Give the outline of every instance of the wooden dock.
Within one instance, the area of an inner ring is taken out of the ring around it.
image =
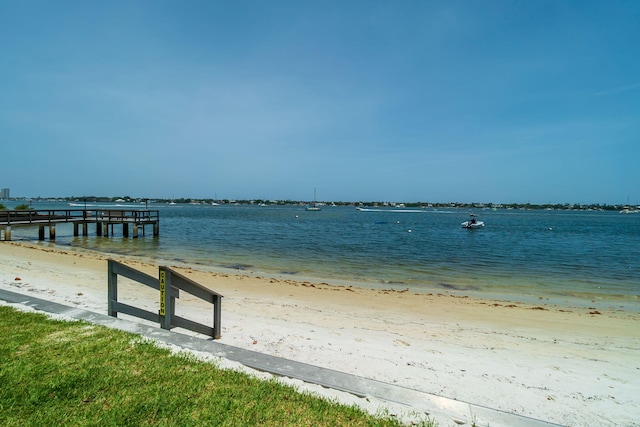
[[[122,237],[130,237],[130,224],[132,238],[137,238],[141,228],[143,236],[145,232],[145,226],[152,226],[154,238],[159,236],[159,210],[132,210],[110,209],[89,210],[85,209],[71,209],[67,210],[22,210],[0,211],[0,240],[10,241],[12,228],[23,227],[39,227],[39,240],[45,240],[45,231],[48,227],[50,240],[55,240],[56,224],[73,223],[74,236],[79,236],[81,231],[83,236],[89,236],[89,224],[96,224],[96,235],[107,237],[114,234],[114,225],[122,226]]]

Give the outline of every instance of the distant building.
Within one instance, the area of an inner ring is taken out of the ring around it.
[[[1,191],[0,195],[0,199],[4,200],[8,200],[10,197],[10,189],[8,188],[2,188]]]

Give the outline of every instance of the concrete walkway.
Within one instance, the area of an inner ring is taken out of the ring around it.
[[[0,300],[30,307],[36,310],[60,315],[112,328],[126,331],[187,349],[207,353],[234,361],[251,368],[281,376],[298,379],[308,383],[317,384],[328,388],[347,392],[360,397],[371,397],[407,406],[413,410],[423,412],[440,420],[452,420],[448,425],[508,427],[546,427],[558,425],[489,408],[438,396],[403,387],[290,360],[219,343],[214,341],[190,336],[155,327],[71,307],[26,295],[0,289]]]

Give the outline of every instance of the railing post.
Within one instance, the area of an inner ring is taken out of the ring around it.
[[[221,311],[222,295],[214,295],[213,298],[213,339],[221,339]]]
[[[174,302],[171,297],[172,294],[171,289],[171,272],[163,267],[159,267],[159,277],[160,299],[160,325],[162,329],[171,330],[171,318],[175,311],[172,302]]]
[[[113,317],[117,317],[117,311],[113,307],[113,302],[117,301],[117,274],[113,270],[113,260],[108,260],[108,315]]]

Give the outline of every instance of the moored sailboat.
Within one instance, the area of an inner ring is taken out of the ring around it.
[[[305,208],[305,210],[310,211],[319,211],[321,210],[321,206],[318,205],[316,199],[316,189],[314,186],[314,200],[313,204],[307,205]]]

